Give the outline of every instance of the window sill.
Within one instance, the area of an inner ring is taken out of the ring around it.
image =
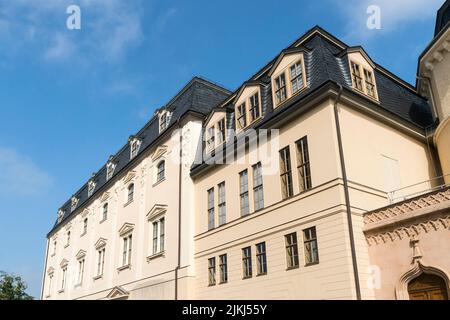
[[[309,88],[308,85],[304,85],[301,89],[296,92],[279,103],[277,104],[274,100],[274,110],[279,108],[285,105],[291,100],[295,97],[303,92]]]
[[[166,180],[165,176],[164,178],[156,182],[152,185],[152,187],[156,187],[157,186]]]
[[[103,219],[98,223],[101,224],[107,220],[107,218]]]
[[[117,268],[117,269],[119,272],[127,269],[131,269],[131,265],[129,264],[122,266]]]
[[[57,254],[54,253],[53,252],[50,256],[51,257],[53,257]]]
[[[74,287],[75,289],[81,287],[82,285],[82,283],[77,283],[79,284],[75,284]]]
[[[266,273],[257,274],[256,277],[266,276],[267,275],[267,271]]]
[[[320,264],[319,263],[319,261],[316,262],[308,263],[304,265],[306,267],[316,265]]]
[[[87,233],[88,232],[84,232],[79,236],[81,237],[85,236]]]
[[[94,282],[95,281],[103,278],[103,275],[98,275],[94,277],[93,278]]]
[[[52,296],[49,294],[44,297],[47,299],[51,297]]]
[[[57,292],[60,294],[64,293],[65,291],[65,289],[61,289]]]
[[[353,90],[358,93],[371,100],[376,103],[379,103],[379,100],[376,98],[368,94],[364,91],[357,88],[353,86],[352,85]]]
[[[154,259],[161,257],[165,257],[165,251],[161,251],[161,252],[156,253],[146,257],[147,261],[148,262]]]
[[[214,284],[209,284],[208,287],[212,287],[216,286],[215,282]]]
[[[133,200],[129,201],[124,204],[124,207],[126,207],[132,203],[133,203]]]
[[[69,247],[70,244],[67,244],[63,247],[65,248]]]
[[[242,280],[250,279],[253,277],[251,276],[246,276],[248,277],[243,277]]]
[[[299,269],[299,266],[293,266],[291,267],[287,267],[286,270],[287,271],[298,269]]]
[[[229,282],[227,281],[222,281],[224,282],[219,282],[219,285],[223,285]]]

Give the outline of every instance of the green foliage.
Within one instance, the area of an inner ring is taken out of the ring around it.
[[[29,295],[25,292],[27,288],[27,284],[23,281],[21,277],[1,271],[0,272],[0,300],[33,300],[33,297]]]

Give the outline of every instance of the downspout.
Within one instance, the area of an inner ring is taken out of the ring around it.
[[[43,272],[42,281],[41,289],[40,300],[43,300],[44,296],[44,292],[45,278],[47,266],[48,258],[49,241],[49,238],[47,238],[47,242],[45,258],[44,268]]]
[[[356,293],[357,300],[361,300],[361,293],[359,277],[357,263],[354,237],[353,230],[352,217],[350,201],[348,183],[345,164],[342,139],[340,126],[338,104],[340,100],[343,90],[342,85],[338,84],[339,88],[339,91],[335,101],[334,102],[334,111],[336,126],[337,135],[342,176],[344,186],[345,202],[346,206],[349,235],[353,269],[355,285]]]
[[[181,204],[182,188],[182,144],[183,140],[180,123],[180,118],[178,118],[176,123],[178,128],[180,137],[179,138],[179,165],[178,198],[178,249],[177,265],[175,269],[175,300],[178,300],[178,272],[181,266],[181,212],[182,202]]]

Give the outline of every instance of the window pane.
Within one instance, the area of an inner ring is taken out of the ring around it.
[[[257,163],[257,164],[253,166],[253,174],[254,196],[254,206],[255,211],[258,210],[262,209],[264,206],[263,185],[262,174],[261,163]]]
[[[215,285],[216,283],[216,278],[215,274],[216,272],[215,267],[216,269],[215,262],[215,258],[211,258],[209,259],[208,260],[208,281],[209,285]]]
[[[225,191],[225,182],[223,182],[218,185],[219,194],[218,203],[218,207],[219,211],[218,214],[219,226],[225,224],[226,222],[226,210]]]
[[[244,278],[248,278],[252,276],[252,270],[251,251],[251,247],[247,247],[243,249],[242,248],[243,256],[243,276]]]
[[[225,254],[220,256],[219,255],[220,271],[220,282],[223,283],[227,282],[228,278],[227,271],[227,255]]]
[[[249,209],[248,188],[248,172],[249,171],[245,170],[239,174],[240,184],[240,203],[241,215],[246,215],[249,213]]]
[[[266,247],[265,242],[263,242],[256,245],[257,253],[257,269],[258,275],[265,274],[267,273],[267,268],[266,251]]]
[[[212,188],[207,191],[208,195],[208,228],[209,230],[214,228],[215,226],[215,222],[214,203],[214,189]]]

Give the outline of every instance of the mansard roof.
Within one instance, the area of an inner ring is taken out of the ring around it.
[[[218,85],[199,77],[194,77],[191,81],[184,86],[169,102],[160,109],[166,109],[172,112],[168,128],[174,125],[178,119],[189,113],[193,113],[197,114],[202,118],[206,116],[212,108],[229,96],[230,91]],[[125,144],[112,158],[116,166],[114,173],[114,177],[143,153],[148,147],[153,146],[160,135],[159,128],[158,118],[155,114],[146,125],[134,136],[141,140],[141,144],[138,156],[130,160],[130,147],[129,143]],[[76,213],[96,194],[103,189],[102,187],[108,183],[106,176],[106,163],[99,171],[92,176],[90,180],[96,183],[95,189],[92,195],[88,197],[88,181],[74,195],[78,200],[76,209],[72,212],[70,199],[62,205],[61,209],[64,213],[60,222],[56,221],[49,235],[61,224],[65,222],[69,216]]]
[[[271,61],[243,83],[251,83],[257,81],[261,84],[262,120],[255,123],[255,127],[261,126],[280,113],[291,107],[297,108],[301,107],[301,101],[308,96],[329,84],[342,87],[351,94],[366,100],[368,104],[382,111],[390,116],[406,122],[421,132],[433,123],[430,106],[425,98],[419,95],[413,86],[387,70],[372,60],[362,47],[358,46],[350,47],[317,25],[294,42],[288,47],[284,49]],[[283,56],[294,50],[301,50],[304,55],[306,74],[307,89],[303,91],[281,107],[274,109],[272,103],[272,95],[270,73]],[[349,66],[348,53],[358,51],[373,65],[378,94],[379,103],[375,103],[370,99],[355,92],[352,87],[351,73]],[[230,97],[222,103],[221,107],[230,108],[235,98],[243,87],[241,85]],[[194,164],[190,170],[197,171],[203,164]],[[231,120],[229,125],[234,126],[236,121]]]
[[[437,12],[437,16],[435,30],[434,36],[436,37],[440,32],[449,28],[450,26],[450,0],[447,0],[441,7]]]

